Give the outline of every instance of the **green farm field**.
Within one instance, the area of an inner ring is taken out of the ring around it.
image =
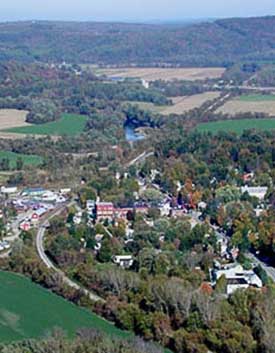
[[[129,337],[130,333],[122,331],[118,329],[110,323],[87,311],[68,302],[54,294],[33,283],[27,278],[12,273],[0,272],[0,342],[9,342],[31,338],[38,338],[42,337],[55,327],[59,327],[63,329],[69,337],[73,337],[77,329],[82,328],[94,328],[102,331],[108,334],[124,338]]]
[[[211,132],[215,134],[221,131],[230,132],[234,132],[238,134],[242,134],[244,130],[253,129],[259,130],[263,130],[267,131],[268,130],[275,129],[275,119],[244,119],[240,120],[230,120],[220,121],[205,123],[198,124],[197,128],[196,126],[197,131],[204,132]]]
[[[11,168],[15,168],[16,167],[16,163],[19,157],[20,158],[21,158],[24,166],[36,166],[40,165],[43,161],[43,160],[40,156],[34,155],[29,155],[16,153],[8,151],[0,151],[0,160],[7,159],[9,160],[10,164],[9,164]]]
[[[249,95],[242,95],[237,98],[237,100],[247,102],[264,101],[275,101],[275,95],[271,94],[264,94],[266,95],[260,94],[253,94]]]
[[[83,132],[88,118],[86,116],[73,114],[63,114],[61,118],[56,121],[38,125],[34,125],[18,127],[7,129],[2,131],[13,133],[25,134],[38,135],[51,135],[58,136],[63,135],[74,136],[79,134]]]

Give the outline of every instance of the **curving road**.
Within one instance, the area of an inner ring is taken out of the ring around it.
[[[275,281],[275,268],[265,263],[259,259],[253,254],[251,253],[247,253],[246,255],[250,260],[256,264],[261,266],[264,269],[268,276],[269,277],[271,278],[274,283]]]
[[[138,156],[129,162],[127,165],[129,167],[138,163],[142,162],[151,156],[155,155],[154,154],[154,152],[147,152],[145,151]]]
[[[104,301],[104,299],[89,291],[70,279],[70,278],[66,276],[64,272],[63,272],[54,265],[48,257],[45,252],[44,245],[44,239],[46,228],[48,224],[51,219],[57,216],[64,211],[66,207],[73,205],[73,201],[72,203],[59,207],[56,211],[46,218],[43,223],[39,226],[36,238],[36,246],[38,254],[40,258],[47,267],[48,268],[53,270],[61,276],[64,283],[71,287],[75,289],[80,290],[86,294],[93,301]]]

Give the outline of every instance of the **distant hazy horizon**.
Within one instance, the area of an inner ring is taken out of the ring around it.
[[[185,22],[196,21],[215,18],[236,17],[250,17],[271,15],[275,14],[275,0],[233,0],[225,3],[220,0],[195,0],[191,1],[181,0],[115,0],[115,5],[113,0],[102,0],[96,4],[88,0],[80,0],[76,1],[64,0],[48,0],[42,3],[35,0],[10,0],[0,5],[0,21],[49,20],[78,21],[95,21],[148,22]]]

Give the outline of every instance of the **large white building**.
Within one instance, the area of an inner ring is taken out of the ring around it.
[[[243,195],[246,191],[251,197],[255,197],[259,199],[260,200],[264,200],[266,193],[267,195],[268,187],[248,187],[247,185],[243,187],[241,187],[241,192]]]
[[[233,293],[239,289],[246,289],[251,286],[258,288],[262,288],[263,284],[261,280],[256,273],[252,270],[246,270],[239,264],[232,267],[225,268],[214,271],[215,277],[215,283],[223,276],[225,276],[227,283],[226,290],[226,294],[229,295]]]

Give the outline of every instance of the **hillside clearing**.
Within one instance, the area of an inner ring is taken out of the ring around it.
[[[193,81],[198,80],[204,80],[208,78],[217,78],[221,77],[225,70],[224,68],[219,68],[214,68],[116,68],[96,69],[95,72],[99,75],[105,75],[111,78],[136,78],[143,79],[149,81],[162,80],[166,81],[181,80]]]
[[[26,117],[28,113],[28,111],[12,109],[0,109],[0,130],[12,128],[25,126],[29,126],[30,124],[26,122]]]
[[[204,132],[211,132],[215,134],[221,131],[230,132],[234,132],[240,135],[244,131],[249,129],[264,130],[268,130],[275,129],[275,119],[243,119],[239,120],[230,120],[202,123],[196,127],[197,131]]]

